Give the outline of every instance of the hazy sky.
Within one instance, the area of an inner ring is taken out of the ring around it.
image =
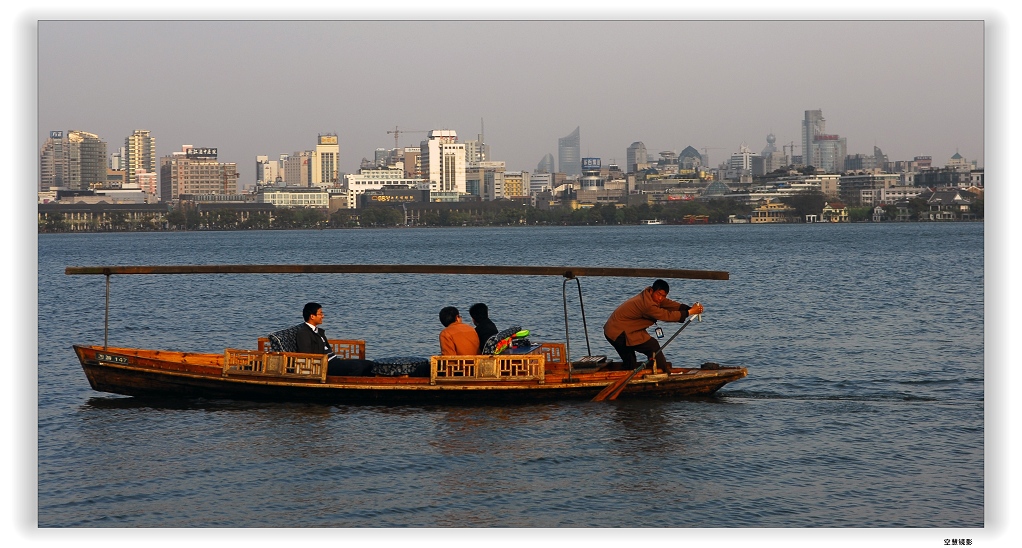
[[[41,20],[38,25],[38,142],[41,146],[49,131],[78,129],[98,134],[114,152],[134,129],[148,129],[156,139],[158,156],[180,150],[182,144],[219,148],[219,160],[238,163],[242,184],[254,183],[255,157],[312,149],[319,132],[339,135],[342,172],[356,172],[363,157],[372,158],[376,148],[394,147],[393,127],[410,131],[400,137],[400,146],[417,145],[427,129],[456,129],[461,140],[474,139],[484,128],[492,159],[505,161],[509,170],[533,171],[545,153],[557,154],[557,140],[580,126],[582,154],[624,164],[626,147],[641,140],[649,152],[706,147],[714,165],[745,143],[757,153],[766,146],[766,135],[775,134],[778,148],[793,141],[800,152],[800,123],[807,109],[822,109],[827,131],[847,138],[848,152],[871,154],[876,144],[894,161],[927,154],[941,166],[956,152],[984,165],[984,22],[978,18],[947,21],[871,20],[703,21],[185,21],[181,20],[117,21]]]

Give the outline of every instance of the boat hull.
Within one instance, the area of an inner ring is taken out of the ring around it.
[[[496,380],[491,382],[465,381],[432,382],[427,377],[326,377],[325,383],[319,379],[288,379],[223,375],[223,355],[75,345],[75,350],[91,387],[97,391],[137,397],[230,399],[256,401],[287,401],[341,404],[503,404],[566,400],[590,400],[604,388],[628,372],[621,371],[563,374],[548,374],[543,381]],[[747,376],[747,369],[742,367],[722,367],[718,369],[681,369],[670,375],[646,373],[638,375],[626,386],[619,399],[644,398],[663,398],[711,395],[726,384]]]

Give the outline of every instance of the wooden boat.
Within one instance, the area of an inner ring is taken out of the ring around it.
[[[726,384],[747,376],[747,369],[707,363],[697,368],[673,368],[668,372],[644,368],[634,375],[620,363],[589,354],[572,361],[568,336],[567,283],[576,280],[584,326],[585,317],[579,276],[620,276],[654,278],[728,279],[728,272],[667,269],[444,265],[176,265],[148,266],[68,267],[65,274],[105,274],[108,313],[110,275],[147,274],[262,273],[389,273],[555,275],[564,276],[565,341],[534,344],[526,340],[500,354],[428,357],[428,363],[374,363],[372,374],[356,376],[328,375],[326,355],[297,353],[278,337],[259,338],[254,349],[227,349],[221,354],[109,346],[106,329],[103,345],[74,345],[75,351],[93,390],[136,397],[195,398],[316,402],[342,404],[499,404],[571,399],[592,399],[617,382],[623,398],[697,396],[711,395]],[[335,354],[346,359],[366,359],[365,340],[330,340]]]

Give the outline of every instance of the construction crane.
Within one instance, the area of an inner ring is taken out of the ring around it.
[[[393,134],[395,141],[395,149],[399,148],[399,134],[404,133],[427,133],[427,130],[400,130],[398,126],[395,126],[394,130],[390,131],[391,130],[387,131],[387,134]]]

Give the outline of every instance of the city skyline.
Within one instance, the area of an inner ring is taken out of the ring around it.
[[[221,161],[238,163],[241,184],[254,183],[256,155],[276,156],[314,148],[317,134],[337,133],[340,147],[339,170],[351,173],[378,148],[393,148],[395,126],[402,130],[399,146],[417,146],[430,129],[454,129],[462,142],[483,133],[495,160],[505,161],[510,169],[533,170],[546,154],[557,156],[558,139],[581,127],[580,155],[622,164],[632,142],[643,141],[652,159],[662,150],[705,149],[714,165],[746,145],[758,152],[772,133],[778,145],[801,144],[801,125],[806,110],[823,110],[828,132],[847,138],[849,154],[870,154],[877,145],[893,160],[930,155],[938,165],[957,152],[983,166],[984,21],[942,21],[38,21],[38,145],[54,130],[79,129],[100,135],[114,152],[135,129],[150,130],[161,158],[184,145],[219,148]],[[113,60],[133,71],[115,86],[82,84],[102,81]],[[445,42],[434,54],[443,71],[424,71],[422,61],[439,35]],[[781,63],[778,55],[797,46],[799,63]]]

